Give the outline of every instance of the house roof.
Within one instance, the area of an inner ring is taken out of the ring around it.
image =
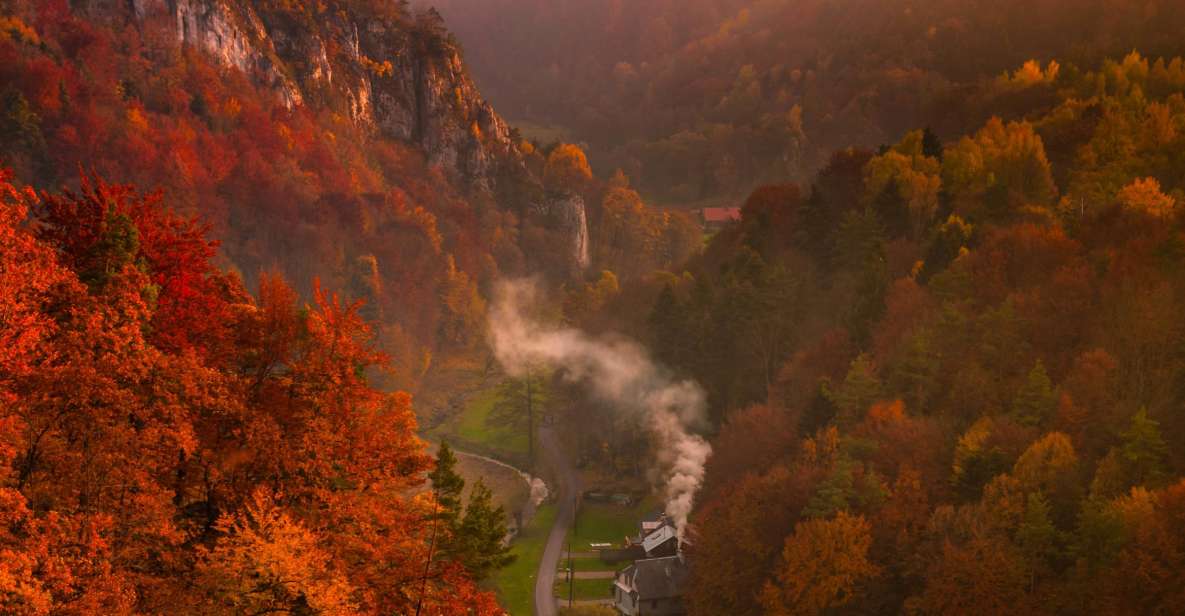
[[[669,524],[664,523],[663,525],[646,535],[642,540],[642,546],[645,552],[649,553],[665,543],[677,537],[677,533],[675,528]]]
[[[619,573],[616,584],[627,591],[636,593],[639,600],[647,600],[679,597],[683,595],[689,578],[689,569],[682,555],[639,560]]]
[[[664,524],[665,518],[664,513],[660,511],[648,515],[639,522],[639,527],[641,530],[639,541],[642,536],[643,537]]]
[[[741,220],[741,209],[737,207],[708,207],[702,209],[702,216],[705,222],[714,223],[724,223]]]
[[[646,515],[641,521],[643,524],[648,523],[659,523],[665,518],[665,514],[662,510],[658,510],[653,512]]]

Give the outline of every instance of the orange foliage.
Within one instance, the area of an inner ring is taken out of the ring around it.
[[[10,350],[0,358],[0,607],[21,613],[190,613],[312,610],[324,614],[408,614],[421,599],[431,614],[499,613],[491,594],[478,590],[459,563],[437,561],[424,579],[431,500],[417,495],[431,462],[418,438],[409,395],[380,393],[365,380],[367,368],[383,369],[386,359],[373,346],[369,327],[352,304],[314,285],[314,306],[301,308],[293,291],[276,275],[263,275],[258,302],[212,265],[213,249],[200,227],[163,212],[159,196],[142,197],[131,188],[88,182],[82,192],[38,197],[12,186],[0,173],[0,341]],[[25,219],[31,208],[42,214],[33,222]]]
[[[841,512],[834,518],[826,520],[810,520],[797,525],[793,534],[786,539],[782,555],[782,565],[777,575],[777,581],[767,583],[762,592],[762,604],[767,614],[780,615],[815,613],[842,606],[852,600],[863,583],[879,574],[879,570],[868,558],[868,551],[871,544],[870,525],[864,518]]]

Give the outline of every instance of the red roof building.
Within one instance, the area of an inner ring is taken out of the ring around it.
[[[738,207],[710,207],[700,210],[702,224],[706,230],[717,230],[733,222],[741,220],[741,209]]]

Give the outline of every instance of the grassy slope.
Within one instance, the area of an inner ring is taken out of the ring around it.
[[[526,456],[528,446],[526,434],[516,433],[506,429],[487,425],[487,419],[497,399],[497,388],[490,388],[476,394],[468,400],[464,410],[451,424],[451,429],[461,442],[471,443],[489,451],[500,452],[516,457]]]
[[[513,543],[513,552],[516,556],[516,561],[499,572],[488,582],[497,592],[500,601],[512,616],[530,616],[533,612],[533,604],[535,576],[548,534],[555,519],[556,511],[554,505],[544,505]]]
[[[528,439],[525,431],[516,431],[503,427],[487,425],[487,419],[497,400],[498,393],[496,383],[469,394],[461,411],[443,422],[431,431],[431,438],[436,439],[445,439],[463,450],[500,459],[521,468],[528,467]],[[541,403],[546,406],[546,392]]]

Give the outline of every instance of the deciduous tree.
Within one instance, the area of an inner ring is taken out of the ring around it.
[[[868,551],[871,544],[870,525],[864,518],[841,513],[830,519],[819,519],[802,522],[795,527],[794,534],[786,539],[776,578],[766,584],[761,595],[763,607],[768,614],[787,614],[818,613],[845,605],[858,595],[863,584],[880,573],[880,569],[868,559]]]

